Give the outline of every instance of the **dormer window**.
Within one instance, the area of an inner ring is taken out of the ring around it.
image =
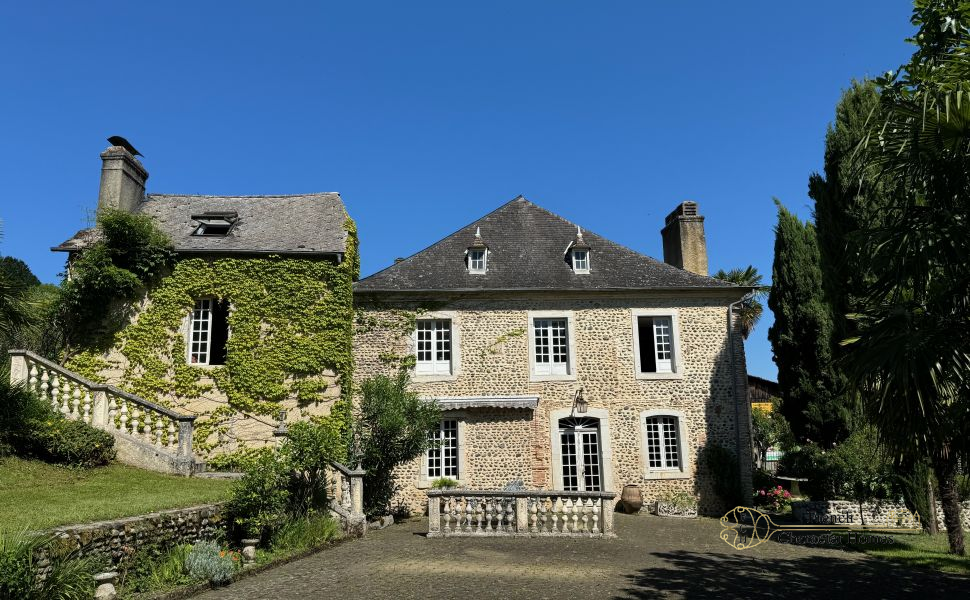
[[[588,274],[590,270],[589,267],[589,250],[572,250],[572,256],[573,268],[574,272],[582,274]]]
[[[581,229],[577,226],[577,234],[575,239],[567,248],[567,252],[573,272],[577,274],[590,274],[590,246],[584,241]]]
[[[480,228],[476,228],[475,238],[472,244],[467,248],[466,255],[467,266],[469,274],[485,274],[487,269],[487,261],[488,249],[481,236]]]
[[[191,235],[196,236],[204,236],[223,237],[227,236],[236,224],[238,220],[238,216],[236,212],[212,212],[196,215],[192,215],[192,220],[200,223]]]

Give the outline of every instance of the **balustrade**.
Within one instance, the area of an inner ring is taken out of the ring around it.
[[[429,536],[542,536],[613,537],[613,492],[564,492],[543,490],[529,491],[499,491],[431,490],[428,494]]]

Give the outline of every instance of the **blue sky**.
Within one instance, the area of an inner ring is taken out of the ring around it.
[[[855,77],[875,76],[905,61],[912,49],[902,40],[912,33],[908,0],[815,0],[811,2],[656,2],[495,1],[475,2],[19,2],[0,5],[0,215],[5,227],[0,253],[23,258],[43,281],[56,282],[64,257],[47,250],[86,224],[97,198],[101,152],[109,135],[124,135],[144,154],[151,192],[258,194],[340,191],[361,232],[363,274],[369,274],[429,244],[519,194],[619,243],[660,259],[662,218],[681,200],[696,200],[705,216],[711,270],[752,264],[770,276],[776,196],[803,218],[810,217],[807,176],[822,165],[824,134],[841,91]],[[767,339],[770,313],[747,341],[749,372],[773,378],[776,373]]]

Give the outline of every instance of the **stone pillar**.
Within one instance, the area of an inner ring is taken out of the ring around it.
[[[177,455],[181,457],[192,457],[193,452],[192,447],[193,420],[178,420],[178,444]]]
[[[109,405],[109,399],[107,393],[102,390],[93,391],[92,400],[92,404],[91,425],[96,428],[101,429],[107,429]]]
[[[529,512],[528,497],[523,496],[515,498],[516,529],[516,533],[529,533]]]
[[[614,498],[601,498],[600,505],[601,514],[600,515],[600,519],[602,530],[604,537],[614,537]]]
[[[441,500],[439,496],[433,495],[428,495],[428,512],[429,524],[428,537],[435,537],[440,535],[441,528],[440,509]]]
[[[27,383],[29,375],[29,369],[26,360],[26,356],[22,354],[10,354],[10,383],[14,385]]]
[[[358,517],[364,515],[363,504],[363,476],[365,472],[361,470],[352,471],[350,478],[351,496],[351,516]]]
[[[120,146],[111,146],[101,153],[102,167],[98,206],[98,210],[111,209],[131,212],[144,200],[146,183],[148,176],[148,172],[143,166],[128,150]]]

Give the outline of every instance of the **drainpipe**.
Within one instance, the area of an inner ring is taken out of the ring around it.
[[[739,467],[739,475],[744,479],[742,467],[741,412],[741,403],[742,397],[741,391],[746,391],[748,382],[744,381],[740,386],[738,380],[738,367],[735,355],[735,324],[734,313],[735,307],[739,306],[751,299],[757,294],[753,289],[739,300],[729,304],[728,311],[728,339],[730,346],[730,362],[731,368],[735,381],[735,388],[737,396],[735,402],[736,457],[737,456]],[[746,460],[750,461],[752,457],[748,456]],[[742,395],[746,397],[746,392]],[[747,494],[747,490],[743,490]]]

